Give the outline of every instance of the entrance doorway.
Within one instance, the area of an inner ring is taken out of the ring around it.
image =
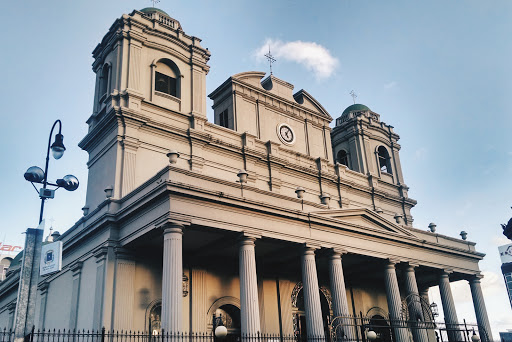
[[[294,314],[294,323],[295,335],[302,341],[307,341],[307,331],[303,289],[302,289],[297,293],[296,304],[296,310]],[[328,300],[322,290],[319,291],[320,297],[321,307],[323,324],[324,332],[327,342],[330,337],[329,327],[331,314]]]
[[[369,322],[369,328],[376,332],[377,338],[374,342],[390,342],[392,341],[391,336],[391,330],[389,325],[387,321],[383,316],[379,315],[376,315],[372,316]]]

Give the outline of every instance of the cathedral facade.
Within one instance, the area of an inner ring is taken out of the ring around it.
[[[467,280],[473,296],[478,324],[490,336],[489,323],[482,295],[478,262],[485,256],[475,250],[475,243],[415,228],[410,211],[417,202],[409,197],[401,168],[397,133],[368,107],[357,103],[345,109],[330,129],[333,118],[312,95],[275,76],[253,71],[233,75],[207,96],[213,101],[214,123],[206,118],[206,80],[210,52],[201,46],[201,39],[185,34],[179,22],[157,8],[148,8],[117,18],[93,53],[96,82],[93,114],[88,118],[89,132],[78,145],[89,153],[87,194],[83,218],[58,238],[63,244],[63,271],[39,278],[35,320],[36,328],[137,330],[151,333],[161,331],[204,333],[213,331],[215,319],[221,313],[229,333],[324,336],[334,317],[356,316],[394,320],[431,320],[419,306],[429,305],[428,288],[439,285],[446,324],[458,322],[449,282]],[[0,328],[13,325],[19,272],[14,262],[5,281],[0,283]],[[414,342],[436,341],[434,336],[412,332]],[[398,331],[394,334],[397,342],[410,339]]]

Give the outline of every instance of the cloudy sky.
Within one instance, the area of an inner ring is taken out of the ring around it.
[[[480,266],[485,276],[483,284],[495,338],[499,329],[512,328],[512,315],[500,273],[497,246],[508,242],[501,234],[500,224],[512,217],[510,176],[512,169],[512,148],[510,143],[512,78],[512,1],[431,1],[427,2],[407,1],[177,1],[163,0],[158,6],[180,21],[185,32],[203,39],[202,45],[212,51],[211,70],[207,78],[207,92],[212,91],[232,74],[250,70],[269,71],[264,55],[270,47],[277,61],[273,66],[274,75],[310,92],[336,118],[353,101],[348,92],[355,90],[358,100],[380,114],[383,121],[394,126],[401,137],[401,158],[405,180],[418,204],[412,211],[415,227],[426,230],[429,222],[435,222],[439,233],[457,237],[462,230],[468,231],[468,239],[476,241],[478,250],[488,254]],[[57,230],[64,231],[80,217],[85,198],[87,154],[76,146],[88,129],[85,123],[92,110],[94,75],[91,70],[91,52],[116,18],[135,9],[150,6],[150,2],[129,0],[47,1],[5,1],[0,17],[1,71],[0,93],[2,101],[0,166],[2,195],[0,199],[3,220],[0,239],[8,243],[23,244],[23,230],[37,224],[39,201],[33,187],[23,179],[23,172],[31,165],[43,166],[48,134],[54,119],[62,119],[67,152],[60,161],[51,160],[50,179],[70,173],[80,178],[81,188],[72,194],[61,189],[47,205],[46,216]],[[459,319],[475,320],[467,282],[453,283]],[[435,287],[430,296],[441,304]]]

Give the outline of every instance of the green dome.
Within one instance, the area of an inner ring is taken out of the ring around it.
[[[370,108],[362,104],[353,104],[348,107],[343,111],[342,115],[346,114],[352,111],[370,111]]]
[[[147,13],[156,12],[160,12],[160,13],[165,15],[169,17],[170,17],[166,12],[160,9],[153,7],[147,7],[142,9],[141,8],[140,12]]]

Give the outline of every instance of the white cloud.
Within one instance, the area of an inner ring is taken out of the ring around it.
[[[393,81],[390,82],[385,84],[384,83],[384,88],[386,89],[390,89],[395,87],[396,85],[397,87],[397,82]]]
[[[328,49],[321,45],[314,42],[293,41],[289,42],[285,42],[278,40],[267,39],[267,40],[261,47],[256,50],[255,55],[258,59],[263,59],[265,54],[267,54],[270,46],[271,54],[278,60],[282,60],[295,62],[304,66],[308,69],[314,71],[316,79],[326,79],[333,75],[339,64],[338,59],[332,56]]]

